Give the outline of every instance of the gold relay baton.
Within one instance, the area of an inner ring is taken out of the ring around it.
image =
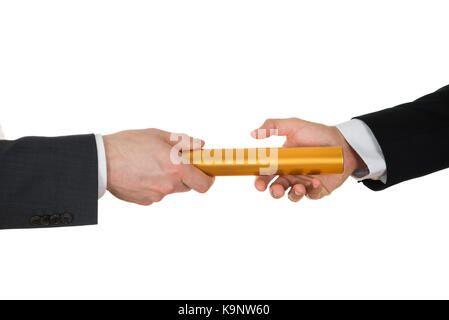
[[[343,173],[344,166],[343,151],[341,147],[309,147],[305,148],[268,148],[246,149],[206,149],[190,151],[183,151],[182,156],[195,166],[207,174],[213,176],[238,176],[261,175],[273,174],[278,175],[308,175],[339,174]]]

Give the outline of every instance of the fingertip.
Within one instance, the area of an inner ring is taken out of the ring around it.
[[[205,141],[201,139],[193,138],[192,139],[192,143],[190,147],[193,150],[197,150],[203,148],[205,144]]]
[[[285,192],[284,188],[280,185],[279,184],[275,184],[270,187],[270,194],[271,194],[273,198],[278,199],[282,198],[284,196]]]
[[[251,137],[255,139],[258,139],[258,130],[256,129],[257,130],[253,130],[251,133]]]
[[[265,182],[262,179],[258,178],[256,179],[254,184],[257,190],[262,192],[266,190],[267,186]]]
[[[295,203],[298,202],[299,202],[300,198],[291,193],[289,193],[288,196],[289,200]]]
[[[210,190],[214,184],[216,179],[215,176],[211,176],[207,175],[208,179],[208,183],[206,192]]]
[[[200,193],[206,193],[213,185],[215,180],[215,176],[210,176],[206,174],[194,166],[189,164],[187,165],[182,165],[181,170],[180,178],[185,185],[190,188]]]
[[[290,200],[295,203],[299,202],[304,196],[306,194],[306,190],[304,185],[300,184],[293,185],[288,195],[289,200]]]
[[[321,181],[317,179],[313,179],[312,182],[313,188],[319,188],[321,184]]]
[[[196,190],[198,193],[203,194],[207,193],[211,188],[213,184],[213,183],[211,184],[206,184],[198,187]]]
[[[304,185],[300,184],[295,184],[293,188],[295,195],[300,196],[304,196],[306,193],[306,189]]]

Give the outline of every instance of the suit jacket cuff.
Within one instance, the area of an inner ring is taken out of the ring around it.
[[[337,127],[348,143],[357,153],[368,167],[355,171],[353,177],[360,181],[370,179],[379,180],[385,183],[387,179],[386,168],[386,164],[384,156],[380,146],[376,138],[369,127],[362,121],[357,119],[354,119],[347,122],[337,125]]]

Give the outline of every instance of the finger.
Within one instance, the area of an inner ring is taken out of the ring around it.
[[[262,192],[266,190],[267,188],[269,183],[274,179],[274,175],[270,175],[266,176],[260,176],[256,178],[255,182],[255,186],[257,190]]]
[[[293,202],[298,202],[305,196],[306,192],[306,188],[304,185],[300,184],[297,184],[293,186],[289,192],[289,196],[288,194],[289,199]]]
[[[286,175],[285,178],[289,180],[291,186],[297,185],[301,185],[305,187],[305,191],[304,193],[308,198],[313,199],[318,199],[322,198],[325,194],[323,190],[325,189],[320,180],[316,178],[309,176],[302,175],[298,176],[290,175]]]
[[[307,191],[307,196],[308,198],[313,200],[317,200],[322,198],[328,194],[327,190],[325,189],[320,180],[314,178],[309,186],[306,187]]]
[[[173,146],[175,146],[181,149],[182,150],[196,150],[200,149],[204,147],[205,143],[203,140],[191,137],[186,134],[171,133],[170,135],[169,144]]]
[[[182,182],[180,182],[176,185],[175,189],[175,193],[182,193],[191,191],[191,188],[187,186],[187,185]]]
[[[301,184],[305,186],[307,186],[311,184],[313,179],[311,177],[303,175],[285,175],[282,177],[285,177],[290,183],[290,185]]]
[[[278,199],[282,198],[284,195],[286,190],[290,187],[290,183],[286,177],[280,176],[273,183],[270,187],[270,192],[273,198]]]
[[[258,129],[252,131],[251,136],[256,139],[262,139],[267,138],[271,136],[288,136],[288,135],[304,126],[307,122],[303,120],[294,118],[288,119],[267,119],[262,126]]]
[[[181,178],[182,182],[188,187],[198,192],[203,193],[207,192],[214,183],[215,178],[208,175],[203,172],[192,165],[182,165]]]

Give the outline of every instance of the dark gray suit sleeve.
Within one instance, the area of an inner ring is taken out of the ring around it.
[[[97,223],[98,181],[98,165],[96,139],[94,135],[81,135],[75,136],[49,138],[37,137],[28,137],[14,141],[0,140],[0,229],[49,227],[89,225]]]

